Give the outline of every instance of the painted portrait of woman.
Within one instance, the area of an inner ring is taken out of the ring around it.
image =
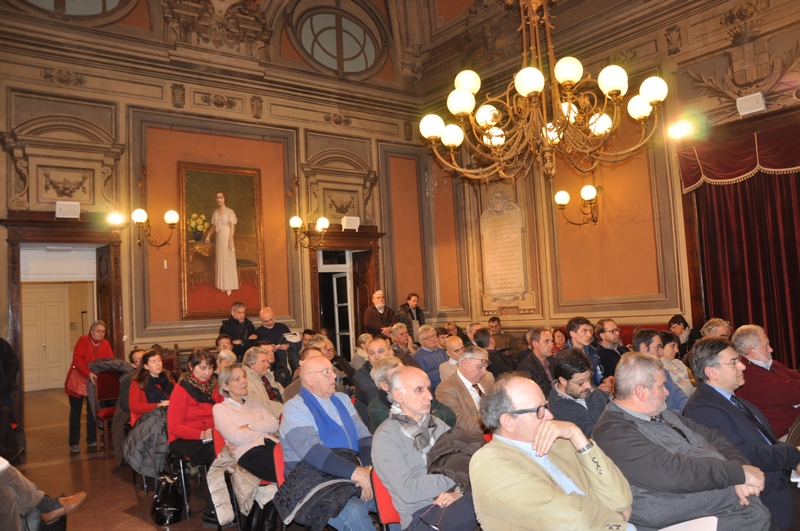
[[[230,296],[232,291],[239,289],[239,282],[234,240],[235,228],[238,220],[234,211],[226,206],[227,197],[225,192],[218,191],[215,198],[218,208],[214,211],[211,222],[211,227],[205,239],[206,243],[210,243],[211,238],[216,232],[216,244],[215,248],[216,262],[216,278],[215,282],[216,288]]]

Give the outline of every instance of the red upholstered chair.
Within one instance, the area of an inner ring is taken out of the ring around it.
[[[383,531],[389,531],[389,524],[399,524],[401,519],[399,514],[394,506],[393,501],[389,492],[384,485],[374,468],[371,473],[371,481],[375,500],[377,508],[378,518],[380,524]]]
[[[282,486],[285,481],[284,473],[285,469],[285,465],[281,443],[277,443],[273,451],[274,464],[275,468],[278,486]]]
[[[492,441],[493,434],[491,433],[487,433],[483,434],[483,437],[486,441],[488,443]]]
[[[100,435],[102,430],[103,436],[102,440],[104,451],[104,455],[107,455],[111,439],[111,426],[116,407],[114,405],[107,407],[101,408],[100,403],[104,401],[116,400],[119,398],[120,386],[120,379],[123,373],[116,371],[98,373],[96,384],[96,435],[98,443],[101,441]]]

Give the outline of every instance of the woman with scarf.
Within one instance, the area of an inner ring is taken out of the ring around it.
[[[174,387],[174,381],[169,372],[162,370],[162,362],[160,354],[156,350],[150,349],[142,357],[140,366],[129,391],[129,406],[131,414],[130,425],[134,426],[139,417],[158,407],[167,407],[170,403],[170,396]]]
[[[199,348],[192,351],[187,363],[189,371],[174,389],[170,397],[167,418],[170,451],[185,457],[194,465],[210,465],[216,458],[213,441],[213,432],[214,422],[212,408],[215,402],[214,393],[218,379],[214,373],[214,357],[207,351]],[[215,513],[208,489],[206,489],[206,508],[203,520],[209,522],[215,521]]]
[[[248,392],[247,377],[241,364],[235,363],[222,369],[218,375],[219,391],[224,398],[222,402],[213,406],[214,423],[226,443],[234,447],[232,454],[238,464],[259,478],[273,483],[277,481],[273,456],[273,451],[278,441],[279,420],[274,416],[258,401],[245,399]]]
[[[69,441],[70,453],[79,453],[81,418],[84,400],[87,396],[87,381],[96,382],[97,376],[89,370],[88,364],[100,358],[110,358],[114,356],[110,343],[105,339],[107,327],[103,321],[95,321],[90,327],[89,335],[80,336],[74,348],[72,363],[65,382],[65,391],[69,398],[70,409],[69,428]],[[96,425],[94,415],[91,414],[87,398],[87,431],[86,442],[88,447],[96,447]]]

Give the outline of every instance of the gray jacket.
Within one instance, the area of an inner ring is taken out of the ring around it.
[[[555,419],[574,423],[582,430],[587,437],[590,437],[594,425],[603,413],[610,397],[607,393],[599,389],[595,389],[592,393],[586,400],[587,407],[583,407],[578,401],[566,398],[560,394],[554,385],[551,390],[549,396],[549,407]]]

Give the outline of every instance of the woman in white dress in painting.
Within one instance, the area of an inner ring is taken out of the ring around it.
[[[234,235],[237,218],[235,212],[226,206],[227,195],[221,191],[216,193],[216,201],[219,207],[214,211],[211,221],[211,228],[205,240],[209,244],[212,235],[216,232],[216,288],[230,295],[232,290],[239,290],[239,284],[234,242]]]

